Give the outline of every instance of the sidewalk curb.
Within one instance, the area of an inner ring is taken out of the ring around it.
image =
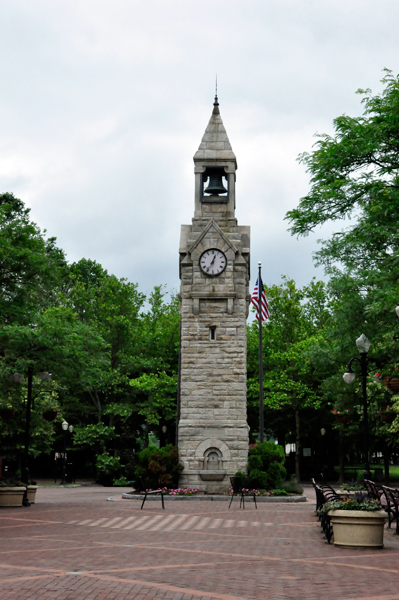
[[[229,496],[214,496],[210,495],[204,496],[176,496],[164,495],[164,500],[167,501],[229,501],[231,497]],[[258,496],[256,499],[257,503],[262,502],[277,503],[275,502],[284,503],[291,503],[306,502],[307,500],[306,496],[278,496],[270,497]],[[133,500],[144,500],[144,495],[124,493],[122,495],[122,499]],[[150,495],[152,496],[147,496],[147,501],[155,501],[160,499],[160,496]],[[109,497],[106,501],[116,501],[114,496]],[[250,501],[254,500],[249,496],[245,498]]]

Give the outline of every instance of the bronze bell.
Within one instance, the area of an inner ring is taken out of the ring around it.
[[[214,195],[224,194],[227,193],[227,189],[224,188],[222,177],[223,179],[223,175],[222,171],[218,171],[209,175],[209,183],[207,187],[204,191],[204,193]]]

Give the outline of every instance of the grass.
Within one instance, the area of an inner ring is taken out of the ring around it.
[[[345,466],[345,479],[356,479],[359,472],[363,472],[364,468],[364,464],[357,464],[353,465]],[[390,465],[389,470],[390,477],[390,481],[399,481],[399,465]],[[384,469],[384,466],[380,464],[373,464],[369,466],[372,473],[375,468]],[[339,468],[335,466],[335,471],[339,473]]]

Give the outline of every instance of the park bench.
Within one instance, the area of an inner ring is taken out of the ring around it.
[[[242,486],[242,482],[241,478],[237,477],[230,477],[230,481],[232,489],[232,494],[228,509],[231,505],[235,495],[240,496],[240,509],[242,504],[243,509],[245,509],[245,495]],[[253,497],[256,509],[257,509],[256,496],[254,492]]]
[[[318,485],[313,477],[311,481],[316,493],[316,513],[320,522],[321,527],[328,543],[330,544],[333,533],[333,528],[331,524],[331,520],[327,513],[323,512],[322,508],[326,502],[342,500],[332,487],[327,484]]]
[[[381,504],[388,514],[388,528],[390,528],[393,521],[396,520],[396,529],[395,533],[399,535],[399,490],[397,489],[388,487],[383,485],[382,489],[384,496],[386,502]]]
[[[378,485],[374,482],[370,480],[365,479],[364,482],[369,498],[373,499],[377,501],[381,501],[381,497],[383,493],[383,491],[382,487]]]

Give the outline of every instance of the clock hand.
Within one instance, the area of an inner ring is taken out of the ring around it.
[[[210,264],[210,266],[212,266],[216,258],[216,255],[215,255],[212,260]]]

